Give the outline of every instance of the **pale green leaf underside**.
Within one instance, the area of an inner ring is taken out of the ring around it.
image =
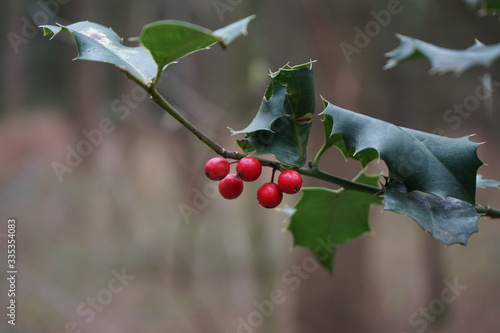
[[[476,184],[477,182],[476,187],[479,188],[500,188],[500,181],[489,179],[484,179],[483,180],[482,175],[479,174],[477,175]]]
[[[66,26],[42,26],[45,35],[52,33],[56,35],[62,31],[68,31],[74,38],[78,51],[77,59],[111,63],[123,71],[133,76],[145,85],[152,83],[166,66],[191,53],[208,48],[215,43],[225,46],[239,36],[245,34],[248,22],[255,17],[251,16],[215,31],[211,31],[205,28],[185,22],[170,20],[156,22],[146,25],[138,39],[142,45],[135,47],[124,46],[121,38],[111,29],[92,22],[80,22]]]
[[[330,124],[333,120],[333,128],[325,126],[325,139],[329,146],[334,146],[341,150],[346,157],[352,157],[361,161],[363,167],[370,161],[378,157],[386,162],[389,172],[389,178],[401,180],[409,192],[416,190],[432,194],[444,198],[450,196],[474,204],[476,187],[476,171],[482,164],[476,153],[479,144],[471,142],[468,137],[454,138],[449,138],[401,127],[338,107],[325,101],[324,118],[331,117]]]
[[[85,21],[87,22],[80,22],[66,26],[53,26],[49,25],[43,26],[44,35],[52,33],[56,35],[62,31],[67,31],[72,35],[75,41],[78,52],[76,59],[109,63],[116,66],[121,70],[129,73],[137,78],[143,83],[147,83],[155,78],[157,71],[157,66],[148,50],[142,46],[134,47],[124,46],[120,37],[111,29],[98,24]]]
[[[291,214],[288,230],[293,234],[294,246],[304,246],[310,249],[328,270],[332,271],[335,252],[337,247],[348,241],[355,239],[370,231],[368,220],[371,204],[381,204],[381,198],[377,196],[355,191],[341,190],[336,191],[323,188],[303,188],[301,197],[295,206]],[[379,176],[371,176],[361,173],[356,177],[355,181],[373,186],[377,185]]]
[[[385,203],[384,209],[409,216],[414,220],[425,230],[432,234],[434,238],[447,245],[458,243],[465,245],[471,234],[478,231],[477,223],[480,216],[475,209],[473,205],[464,201],[450,197],[442,198],[431,194],[418,191],[412,191],[408,193],[404,185],[397,181],[393,181],[386,185],[386,191],[384,195]]]
[[[276,72],[270,74],[271,80],[256,116],[245,129],[238,131],[231,130],[232,134],[246,134],[245,138],[237,142],[245,152],[263,155],[274,155],[280,162],[296,166],[303,166],[306,161],[306,149],[312,121],[315,110],[315,99],[314,84],[311,63],[307,63],[296,67],[285,66]]]
[[[474,66],[483,66],[488,67],[500,57],[500,44],[486,45],[478,41],[472,46],[464,50],[456,50],[444,48],[416,39],[402,35],[398,35],[400,42],[399,46],[385,55],[390,58],[383,69],[388,69],[394,67],[401,62],[411,59],[420,58],[425,58],[429,60],[432,66],[430,71],[433,73],[442,73],[453,72],[458,75],[470,68]]]

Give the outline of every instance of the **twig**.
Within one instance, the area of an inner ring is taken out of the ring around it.
[[[482,206],[476,205],[475,208],[478,213],[483,214],[483,216],[488,216],[492,218],[500,218],[500,209],[492,208],[488,206]]]
[[[201,141],[210,148],[217,154],[225,158],[238,160],[248,155],[233,151],[227,150],[207,136],[182,115],[160,94],[156,88],[156,81],[150,85],[145,85],[144,83],[129,72],[124,71],[127,77],[147,91],[151,98],[155,102]],[[374,195],[380,195],[384,189],[356,182],[333,175],[320,170],[317,167],[321,155],[327,150],[327,146],[323,146],[314,159],[309,168],[294,168],[300,173],[304,175],[338,185],[348,190],[352,190],[366,193]],[[478,213],[493,218],[500,218],[500,209],[492,208],[488,206],[484,206],[476,205],[475,208]],[[255,157],[265,165],[270,166],[274,169],[284,167],[289,169],[294,167],[284,165],[278,162],[258,157]]]

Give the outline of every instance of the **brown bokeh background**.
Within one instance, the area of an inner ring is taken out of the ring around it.
[[[67,37],[50,41],[25,26],[35,18],[67,24],[87,19],[111,27],[122,37],[136,37],[144,24],[161,19],[179,19],[215,29],[256,13],[247,36],[236,40],[226,51],[218,47],[186,57],[168,70],[161,88],[170,101],[197,126],[228,149],[238,149],[226,127],[243,128],[257,111],[268,80],[266,75],[287,63],[294,65],[314,59],[317,111],[321,111],[319,95],[342,107],[404,126],[430,132],[438,130],[453,138],[474,133],[473,141],[486,143],[478,151],[486,165],[479,170],[487,178],[500,178],[498,91],[493,91],[492,101],[481,102],[458,126],[444,117],[446,111],[474,95],[484,68],[473,68],[460,75],[428,75],[429,63],[421,59],[383,72],[384,54],[398,45],[397,32],[450,48],[467,48],[477,39],[487,44],[500,43],[498,18],[481,17],[461,0],[401,1],[402,10],[348,62],[339,47],[342,42],[353,44],[356,26],[362,29],[374,19],[370,11],[386,10],[390,1],[344,0],[208,1],[60,0],[52,16],[42,9],[47,1],[21,0],[2,3],[0,27],[4,41],[0,44],[0,200],[1,241],[0,303],[6,307],[6,222],[11,216],[17,219],[17,326],[8,325],[2,312],[1,332],[167,332],[177,333],[262,332],[312,333],[321,332],[392,333],[437,332],[497,332],[500,325],[500,228],[496,220],[482,219],[468,246],[443,246],[406,217],[372,208],[371,224],[373,232],[338,249],[334,275],[314,266],[297,274],[297,268],[310,263],[308,250],[291,247],[292,237],[286,230],[286,215],[259,207],[255,199],[257,183],[247,184],[243,196],[231,202],[213,194],[214,186],[203,174],[203,164],[214,154],[148,99],[136,101],[125,118],[112,111],[113,102],[134,91],[134,85],[110,65],[71,60],[77,52]],[[81,131],[96,129],[103,118],[111,118],[114,127],[81,163],[59,181],[52,168],[53,161],[64,163],[68,146],[74,148],[85,138]],[[356,163],[347,162],[333,149],[321,164],[324,168],[347,178],[360,171]],[[77,311],[90,299],[112,295],[92,318]],[[134,277],[119,293],[106,293],[116,271]],[[310,142],[310,157],[320,147],[323,136],[320,117],[316,117]],[[479,203],[500,207],[499,190],[478,190]],[[454,282],[467,287],[442,309],[442,293]],[[274,289],[282,293],[281,302],[258,314],[258,304],[268,304]],[[281,207],[292,206],[299,196],[287,196]],[[14,46],[9,40],[13,33],[25,39]],[[219,14],[213,4],[223,2],[228,10]],[[179,207],[191,207],[193,214],[184,218]],[[498,65],[490,69],[494,83],[498,77]],[[422,317],[429,305],[438,313]],[[332,186],[308,179],[306,185]],[[200,199],[199,192],[208,194],[207,200]],[[371,165],[372,170],[384,169],[381,165]],[[253,320],[255,327],[241,324]]]

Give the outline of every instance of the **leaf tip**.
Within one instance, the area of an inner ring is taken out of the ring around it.
[[[397,65],[397,61],[393,60],[394,59],[389,59],[385,65],[383,66],[382,70],[388,70],[393,68]],[[390,54],[388,53],[386,53],[386,56],[390,56]]]
[[[476,38],[474,40],[474,45],[471,47],[476,47],[485,46],[485,44],[481,42]]]
[[[320,93],[320,99],[322,100],[324,108],[326,108],[329,104],[329,103]],[[318,115],[321,115],[325,112],[323,111]]]
[[[250,21],[256,18],[256,15],[252,15],[245,18],[235,22],[217,30],[212,32],[212,36],[218,39],[218,43],[224,48],[240,35],[244,36],[248,35],[248,25]]]

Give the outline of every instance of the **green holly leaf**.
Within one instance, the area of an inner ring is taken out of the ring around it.
[[[214,31],[186,22],[171,20],[164,20],[145,25],[138,39],[151,53],[159,68],[163,69],[168,65],[187,55],[200,50],[209,49],[213,44],[218,43],[225,47],[236,38],[241,35],[247,35],[247,25],[256,16],[250,16],[218,30]]]
[[[347,148],[344,141],[342,134],[337,132],[333,133],[333,117],[324,115],[326,116],[322,120],[324,132],[324,143],[322,148],[323,152],[332,147],[336,147],[343,153],[346,158],[353,158],[359,161],[362,165],[364,167],[371,161],[377,158],[379,158],[379,154],[376,149],[367,148],[358,152],[355,147],[351,147]]]
[[[244,130],[236,131],[230,129],[233,135],[240,134],[247,134],[243,140],[238,141],[239,146],[247,153],[253,153],[263,155],[268,154],[273,155],[281,162],[295,166],[303,166],[306,161],[306,149],[315,109],[315,96],[312,69],[312,62],[293,67],[285,66],[270,75],[271,81],[267,89],[257,114],[250,124]]]
[[[460,243],[465,244],[472,233],[477,231],[477,222],[479,215],[474,208],[477,170],[482,163],[477,156],[478,144],[471,142],[468,137],[456,138],[448,138],[401,127],[376,119],[337,107],[325,101],[324,119],[325,139],[325,148],[336,147],[347,157],[359,160],[363,167],[376,157],[385,161],[389,171],[388,183],[385,188],[385,209],[407,215],[436,238],[446,244]]]
[[[471,234],[478,231],[477,223],[480,216],[472,204],[466,202],[455,198],[449,197],[444,198],[431,194],[418,191],[412,191],[408,193],[406,187],[396,179],[387,184],[384,196],[385,202],[384,209],[409,216],[419,224],[422,228],[430,233],[438,240],[447,245],[458,243],[465,245]]]
[[[191,53],[208,48],[215,43],[220,43],[224,47],[240,35],[245,34],[248,23],[255,16],[251,16],[215,31],[211,31],[202,27],[185,22],[172,20],[155,22],[144,26],[140,37],[135,38],[143,44],[136,47],[124,46],[122,39],[111,29],[92,22],[80,22],[66,26],[61,25],[57,26],[47,25],[42,26],[45,35],[52,34],[56,35],[62,31],[69,32],[74,38],[78,51],[77,59],[109,63],[114,65],[119,69],[134,77],[145,85],[152,83],[166,66]]]
[[[500,188],[500,181],[489,179],[484,179],[483,180],[482,175],[478,174],[476,180],[476,187],[479,188]]]
[[[305,246],[311,250],[322,264],[326,268],[331,272],[333,268],[334,257],[337,247],[348,241],[355,239],[370,231],[368,220],[371,204],[381,204],[381,197],[356,191],[341,189],[336,191],[323,188],[303,188],[301,197],[290,214],[291,215],[288,230],[293,234],[294,246]],[[355,178],[356,182],[377,186],[379,176],[371,176],[361,173]]]
[[[401,127],[338,107],[325,101],[325,109],[323,113],[325,117],[325,131],[325,145],[335,146],[348,158],[359,159],[363,166],[377,157],[385,161],[389,171],[389,179],[399,179],[410,192],[417,191],[429,193],[443,198],[451,197],[474,204],[476,187],[476,171],[483,164],[476,155],[479,144],[471,142],[468,137],[454,138],[445,137]]]
[[[481,13],[484,14],[495,14],[499,12],[500,12],[500,0],[481,0],[482,4]]]
[[[120,37],[111,29],[98,24],[86,21],[76,23],[66,26],[54,26],[48,25],[42,26],[45,35],[52,33],[55,35],[63,31],[70,33],[74,39],[78,52],[76,59],[109,63],[114,65],[121,70],[134,76],[142,82],[146,84],[155,78],[157,71],[157,66],[149,51],[142,46],[134,47],[124,46]]]
[[[442,73],[453,72],[458,75],[473,66],[484,66],[488,67],[500,57],[500,44],[486,45],[476,40],[474,45],[464,50],[455,50],[444,48],[413,38],[401,35],[397,35],[400,40],[400,45],[396,48],[385,55],[390,58],[383,69],[389,69],[406,60],[421,58],[425,58],[429,60],[431,64],[431,73]]]

